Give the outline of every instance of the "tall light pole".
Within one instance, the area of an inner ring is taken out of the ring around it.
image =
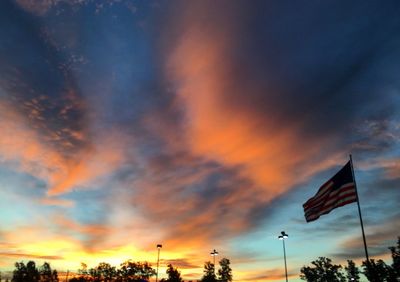
[[[283,244],[284,257],[285,271],[286,282],[288,282],[287,268],[286,259],[285,243],[285,239],[289,238],[288,237],[288,234],[285,233],[285,231],[283,231],[282,230],[281,235],[278,236],[279,241],[280,240],[282,240]]]
[[[212,256],[213,256],[214,271],[214,276],[215,274],[215,258],[218,254],[218,252],[214,249],[210,254]]]
[[[156,278],[156,282],[158,282],[158,277],[159,263],[160,251],[162,247],[162,244],[157,244],[158,253],[157,262],[157,267]]]

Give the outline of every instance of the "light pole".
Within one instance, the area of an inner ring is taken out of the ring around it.
[[[160,251],[162,247],[162,244],[157,244],[158,253],[157,262],[157,267],[156,278],[156,282],[158,282],[158,275],[159,263]]]
[[[282,234],[278,236],[279,241],[280,240],[282,240],[283,244],[284,257],[285,271],[286,282],[288,282],[287,269],[286,258],[285,243],[285,239],[289,238],[288,237],[288,234],[285,233],[285,231],[283,231],[280,233]]]
[[[209,254],[212,256],[213,256],[214,270],[214,276],[215,274],[215,258],[218,254],[218,253],[215,249]]]

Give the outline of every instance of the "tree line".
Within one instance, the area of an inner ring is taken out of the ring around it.
[[[343,267],[339,264],[334,264],[330,258],[325,257],[321,257],[311,262],[311,266],[303,266],[300,271],[300,279],[310,282],[359,282],[361,273],[371,282],[400,282],[400,235],[396,246],[389,247],[392,259],[392,264],[387,264],[381,259],[375,260],[363,261],[360,269],[353,260],[347,260],[347,265]],[[156,275],[156,270],[147,262],[136,262],[129,260],[122,263],[117,267],[113,266],[103,261],[93,268],[88,268],[86,264],[82,263],[77,275],[68,279],[69,282],[149,282],[150,278]],[[52,270],[50,264],[46,262],[37,268],[35,261],[30,261],[26,264],[23,262],[16,262],[11,281],[7,278],[5,282],[60,282],[57,270]],[[212,262],[205,262],[201,282],[232,282],[232,270],[230,266],[230,260],[226,258],[222,258],[219,262],[218,271]],[[168,264],[166,272],[167,278],[160,279],[160,282],[183,282],[181,272],[171,264]],[[0,272],[0,282],[3,281]]]
[[[150,278],[156,275],[156,270],[147,262],[136,262],[129,260],[120,264],[118,268],[105,262],[101,262],[95,268],[88,268],[86,264],[82,263],[77,275],[68,279],[67,276],[64,281],[75,282],[148,282]],[[49,263],[45,262],[42,266],[37,267],[35,261],[30,261],[26,264],[23,262],[16,262],[11,282],[60,282],[57,270],[52,270]],[[204,265],[203,277],[201,278],[201,282],[232,282],[232,270],[230,266],[230,259],[224,258],[219,261],[220,267],[216,273],[214,263],[206,262]],[[171,264],[168,264],[166,272],[167,278],[160,279],[160,282],[183,282],[180,271]],[[0,272],[0,282],[3,281]],[[8,278],[4,281],[10,282]]]
[[[383,260],[379,259],[377,260],[371,259],[368,261],[363,261],[361,266],[362,270],[360,271],[353,260],[347,260],[347,266],[343,267],[339,264],[333,264],[331,259],[326,257],[320,257],[316,260],[311,262],[312,266],[303,266],[300,271],[300,279],[310,282],[344,282],[348,281],[355,282],[360,282],[360,274],[364,274],[368,281],[373,282],[400,282],[400,235],[396,246],[388,247],[391,253],[392,261],[391,265],[386,264]]]
[[[22,262],[15,262],[15,267],[11,281],[24,281],[29,282],[33,281],[48,282],[54,282],[59,281],[58,274],[57,270],[52,270],[50,264],[45,261],[41,267],[37,267],[35,261],[30,261],[26,264]],[[0,274],[0,282],[3,281],[1,273]],[[8,278],[4,281],[9,282]]]

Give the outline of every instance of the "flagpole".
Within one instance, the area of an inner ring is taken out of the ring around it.
[[[357,203],[359,215],[361,226],[362,234],[363,238],[364,246],[367,262],[369,265],[369,258],[366,241],[364,229],[363,222],[359,200],[358,191],[355,176],[353,166],[352,156],[350,153],[350,161],[351,169],[355,187]]]

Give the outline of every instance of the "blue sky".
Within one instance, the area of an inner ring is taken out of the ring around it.
[[[203,265],[213,248],[232,261],[235,281],[284,281],[282,244],[276,238],[283,229],[288,233],[287,248],[288,267],[291,281],[298,281],[300,268],[320,256],[326,256],[343,265],[350,258],[360,264],[364,257],[357,207],[354,203],[338,209],[314,222],[306,223],[301,205],[353,155],[370,256],[390,260],[387,247],[395,244],[400,228],[399,214],[400,124],[399,66],[400,56],[400,4],[395,1],[355,1],[348,3],[332,1],[197,1],[63,0],[51,1],[7,0],[0,3],[0,199],[3,211],[0,215],[0,270],[9,271],[16,260],[49,261],[56,269],[76,271],[84,261],[91,267],[102,261],[117,265],[128,258],[156,262],[156,244],[163,243],[161,272],[169,261],[180,269],[186,280],[200,279]]]

